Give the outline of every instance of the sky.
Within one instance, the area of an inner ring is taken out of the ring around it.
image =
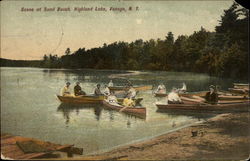
[[[1,1],[1,58],[20,60],[33,60],[42,59],[44,54],[56,54],[59,56],[63,55],[68,46],[73,52],[81,48],[90,49],[96,47],[101,47],[104,43],[109,44],[118,41],[132,42],[138,39],[148,40],[153,39],[164,39],[170,30],[176,39],[180,35],[189,35],[196,31],[200,30],[201,26],[210,31],[214,31],[219,22],[221,16],[224,10],[229,8],[233,4],[233,0],[213,1],[172,1],[162,0],[158,1],[154,0],[147,1],[139,0],[136,1],[126,0],[84,1],[62,1]],[[93,9],[88,11],[83,11],[73,10],[76,8],[85,8],[89,8],[93,7]],[[70,11],[57,11],[58,7],[63,8],[70,8]],[[106,8],[106,11],[95,11],[96,8]],[[52,11],[45,11],[45,8],[52,8]],[[120,10],[120,8],[125,8],[126,11]],[[111,7],[118,10],[110,10]],[[33,9],[33,11],[27,11],[27,9]],[[128,9],[132,6],[132,10]]]

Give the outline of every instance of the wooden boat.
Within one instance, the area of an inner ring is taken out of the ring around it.
[[[78,96],[61,96],[57,95],[57,96],[60,101],[64,103],[79,104],[102,104],[102,102],[105,98],[107,96],[96,96],[92,95]],[[134,100],[136,104],[138,104],[144,99],[142,98],[134,98],[136,99],[132,99]],[[123,102],[123,99],[125,98],[118,98],[118,102]]]
[[[209,111],[222,110],[239,111],[248,111],[249,106],[249,102],[244,102],[242,103],[221,104],[214,105],[204,104],[167,104],[169,105],[161,104],[156,104],[157,108],[160,110],[176,109],[181,110],[196,110]]]
[[[195,95],[200,96],[206,96],[204,95],[208,92],[206,91],[202,91],[198,92],[191,92],[183,93],[179,93],[180,96],[191,96]],[[154,93],[154,96],[157,97],[164,97],[168,96],[168,93]]]
[[[36,159],[40,158],[39,160],[43,158],[49,154],[52,154],[57,151],[69,153],[67,155],[74,154],[82,155],[84,149],[80,148],[74,147],[75,146],[70,144],[62,145],[58,144],[40,140],[37,139],[24,137],[20,136],[16,136],[9,134],[1,134],[1,155],[2,155],[7,158],[12,158],[6,160],[25,160]]]
[[[129,107],[125,108],[122,112],[123,112],[127,114],[133,115],[141,118],[146,118],[146,108],[142,107]],[[125,107],[121,105],[117,105],[111,104],[105,100],[103,102],[104,108],[109,109],[110,109],[114,110],[119,111],[123,108]]]
[[[249,84],[237,83],[232,83],[234,84],[234,88],[247,89],[249,89]]]
[[[219,100],[245,100],[249,99],[249,97],[245,95],[233,95],[227,92],[228,93],[222,92],[218,92],[219,96],[218,97]],[[200,91],[202,92],[198,92],[182,93],[178,94],[181,96],[188,97],[199,96],[204,98],[206,94],[209,91]],[[163,94],[157,93],[156,92],[155,97],[166,97],[168,94],[167,93]]]
[[[228,88],[228,90],[232,93],[244,95],[249,95],[249,89],[245,89],[244,87],[244,89],[238,88]]]
[[[58,98],[61,102],[66,103],[81,104],[85,104],[98,103],[102,103],[102,102],[105,98],[105,96],[96,96],[92,95],[78,96],[61,96],[57,95]]]
[[[138,91],[150,90],[154,87],[151,85],[147,85],[149,86],[133,86],[134,89]],[[110,87],[108,88],[112,91],[120,91],[129,90],[129,87],[121,86],[116,86],[112,87]]]
[[[168,93],[154,93],[154,96],[157,97],[164,97],[168,96]]]
[[[250,98],[246,96],[233,95],[219,95],[219,100],[247,100]]]
[[[249,100],[241,100],[223,101],[219,101],[218,104],[212,105],[213,104],[204,103],[204,100],[202,99],[194,99],[185,97],[181,97],[182,101],[183,99],[183,104],[161,104],[157,103],[156,105],[159,110],[177,109],[182,110],[203,110],[208,111],[221,110],[244,111],[248,111],[250,103]]]
[[[198,96],[188,97],[181,96],[181,100],[185,103],[183,104],[196,104],[194,103],[198,104],[196,103],[207,104],[203,102],[205,102],[205,99],[201,97]],[[234,99],[230,100],[220,100],[219,99],[218,104],[225,104],[236,103],[240,103],[249,102],[249,100],[247,99]]]

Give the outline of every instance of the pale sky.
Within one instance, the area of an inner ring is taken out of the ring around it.
[[[220,17],[223,13],[223,10],[228,9],[232,4],[233,0],[221,1],[127,1],[112,0],[108,1],[35,1],[1,1],[1,58],[29,60],[41,59],[44,54],[52,54],[63,55],[67,47],[74,51],[84,47],[87,49],[103,46],[104,43],[109,44],[118,41],[132,42],[138,39],[148,40],[157,38],[164,39],[169,31],[173,32],[175,39],[180,35],[189,35],[198,30],[203,26],[207,31],[214,31],[215,26],[219,24]],[[55,11],[45,12],[44,7],[57,9],[57,7],[65,8],[68,7],[72,10],[61,12]],[[84,11],[80,12],[74,11],[74,7],[93,7],[93,11]],[[27,8],[42,8],[42,11],[24,12],[21,11],[22,7]],[[126,12],[110,11],[110,7],[123,7],[127,10]],[[94,11],[95,7],[102,7],[108,11]],[[128,7],[133,7],[133,11],[128,11]],[[134,10],[138,7],[138,11]]]

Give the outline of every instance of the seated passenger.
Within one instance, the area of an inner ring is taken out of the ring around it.
[[[94,91],[94,94],[97,96],[103,95],[103,94],[100,89],[100,84],[97,84],[97,86]]]
[[[70,82],[67,82],[65,88],[64,86],[61,92],[61,95],[64,96],[72,96],[70,90]]]
[[[108,97],[107,96],[107,101],[112,104],[118,104],[118,101],[116,97],[112,91]]]
[[[109,83],[108,82],[108,87],[113,87],[113,83],[111,79]]]
[[[169,93],[167,97],[168,101],[168,104],[182,104],[183,103],[177,92],[177,89],[175,88],[174,87],[170,93]]]
[[[187,90],[186,84],[184,83],[183,82],[183,87],[179,89],[178,88],[178,93],[185,93]]]
[[[215,91],[215,86],[211,85],[210,84],[209,90],[210,88],[210,91],[206,93],[205,99],[206,101],[206,103],[215,104],[219,103],[218,102],[218,95],[216,89]]]
[[[80,86],[80,82],[77,82],[75,87],[74,88],[74,92],[75,96],[78,96],[85,95],[87,94],[83,91],[82,90]]]
[[[123,106],[128,107],[135,107],[135,103],[132,99],[131,97],[126,97],[123,101]]]
[[[132,87],[134,86],[130,85],[127,95],[128,97],[133,99],[134,98],[136,97],[137,91]]]
[[[166,88],[164,84],[162,82],[158,87],[156,91],[156,93],[166,93]]]
[[[108,86],[106,85],[105,84],[105,88],[103,92],[103,93],[105,96],[109,96],[110,94],[110,90]]]

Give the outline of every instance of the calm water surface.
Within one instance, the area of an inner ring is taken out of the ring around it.
[[[146,119],[142,119],[138,118],[114,111],[104,110],[101,105],[82,105],[78,106],[66,105],[60,103],[56,96],[68,80],[74,85],[76,81],[80,81],[83,88],[87,93],[92,93],[97,83],[102,85],[107,84],[111,78],[115,85],[123,85],[127,77],[135,85],[154,85],[155,89],[159,83],[163,82],[166,86],[168,91],[173,87],[181,87],[184,81],[187,85],[188,91],[197,91],[206,90],[210,84],[220,85],[220,88],[225,90],[233,85],[234,80],[211,77],[203,74],[167,72],[144,72],[93,70],[55,70],[32,68],[1,68],[1,132],[28,137],[32,137],[61,144],[73,144],[77,147],[84,147],[84,154],[88,154],[108,150],[115,147],[140,140],[149,138],[173,130],[189,125],[195,122],[209,118],[215,114],[194,113],[184,112],[159,113],[154,103],[158,100],[152,96],[152,90],[139,92],[139,96],[144,98],[141,104],[147,108],[147,115]]]

